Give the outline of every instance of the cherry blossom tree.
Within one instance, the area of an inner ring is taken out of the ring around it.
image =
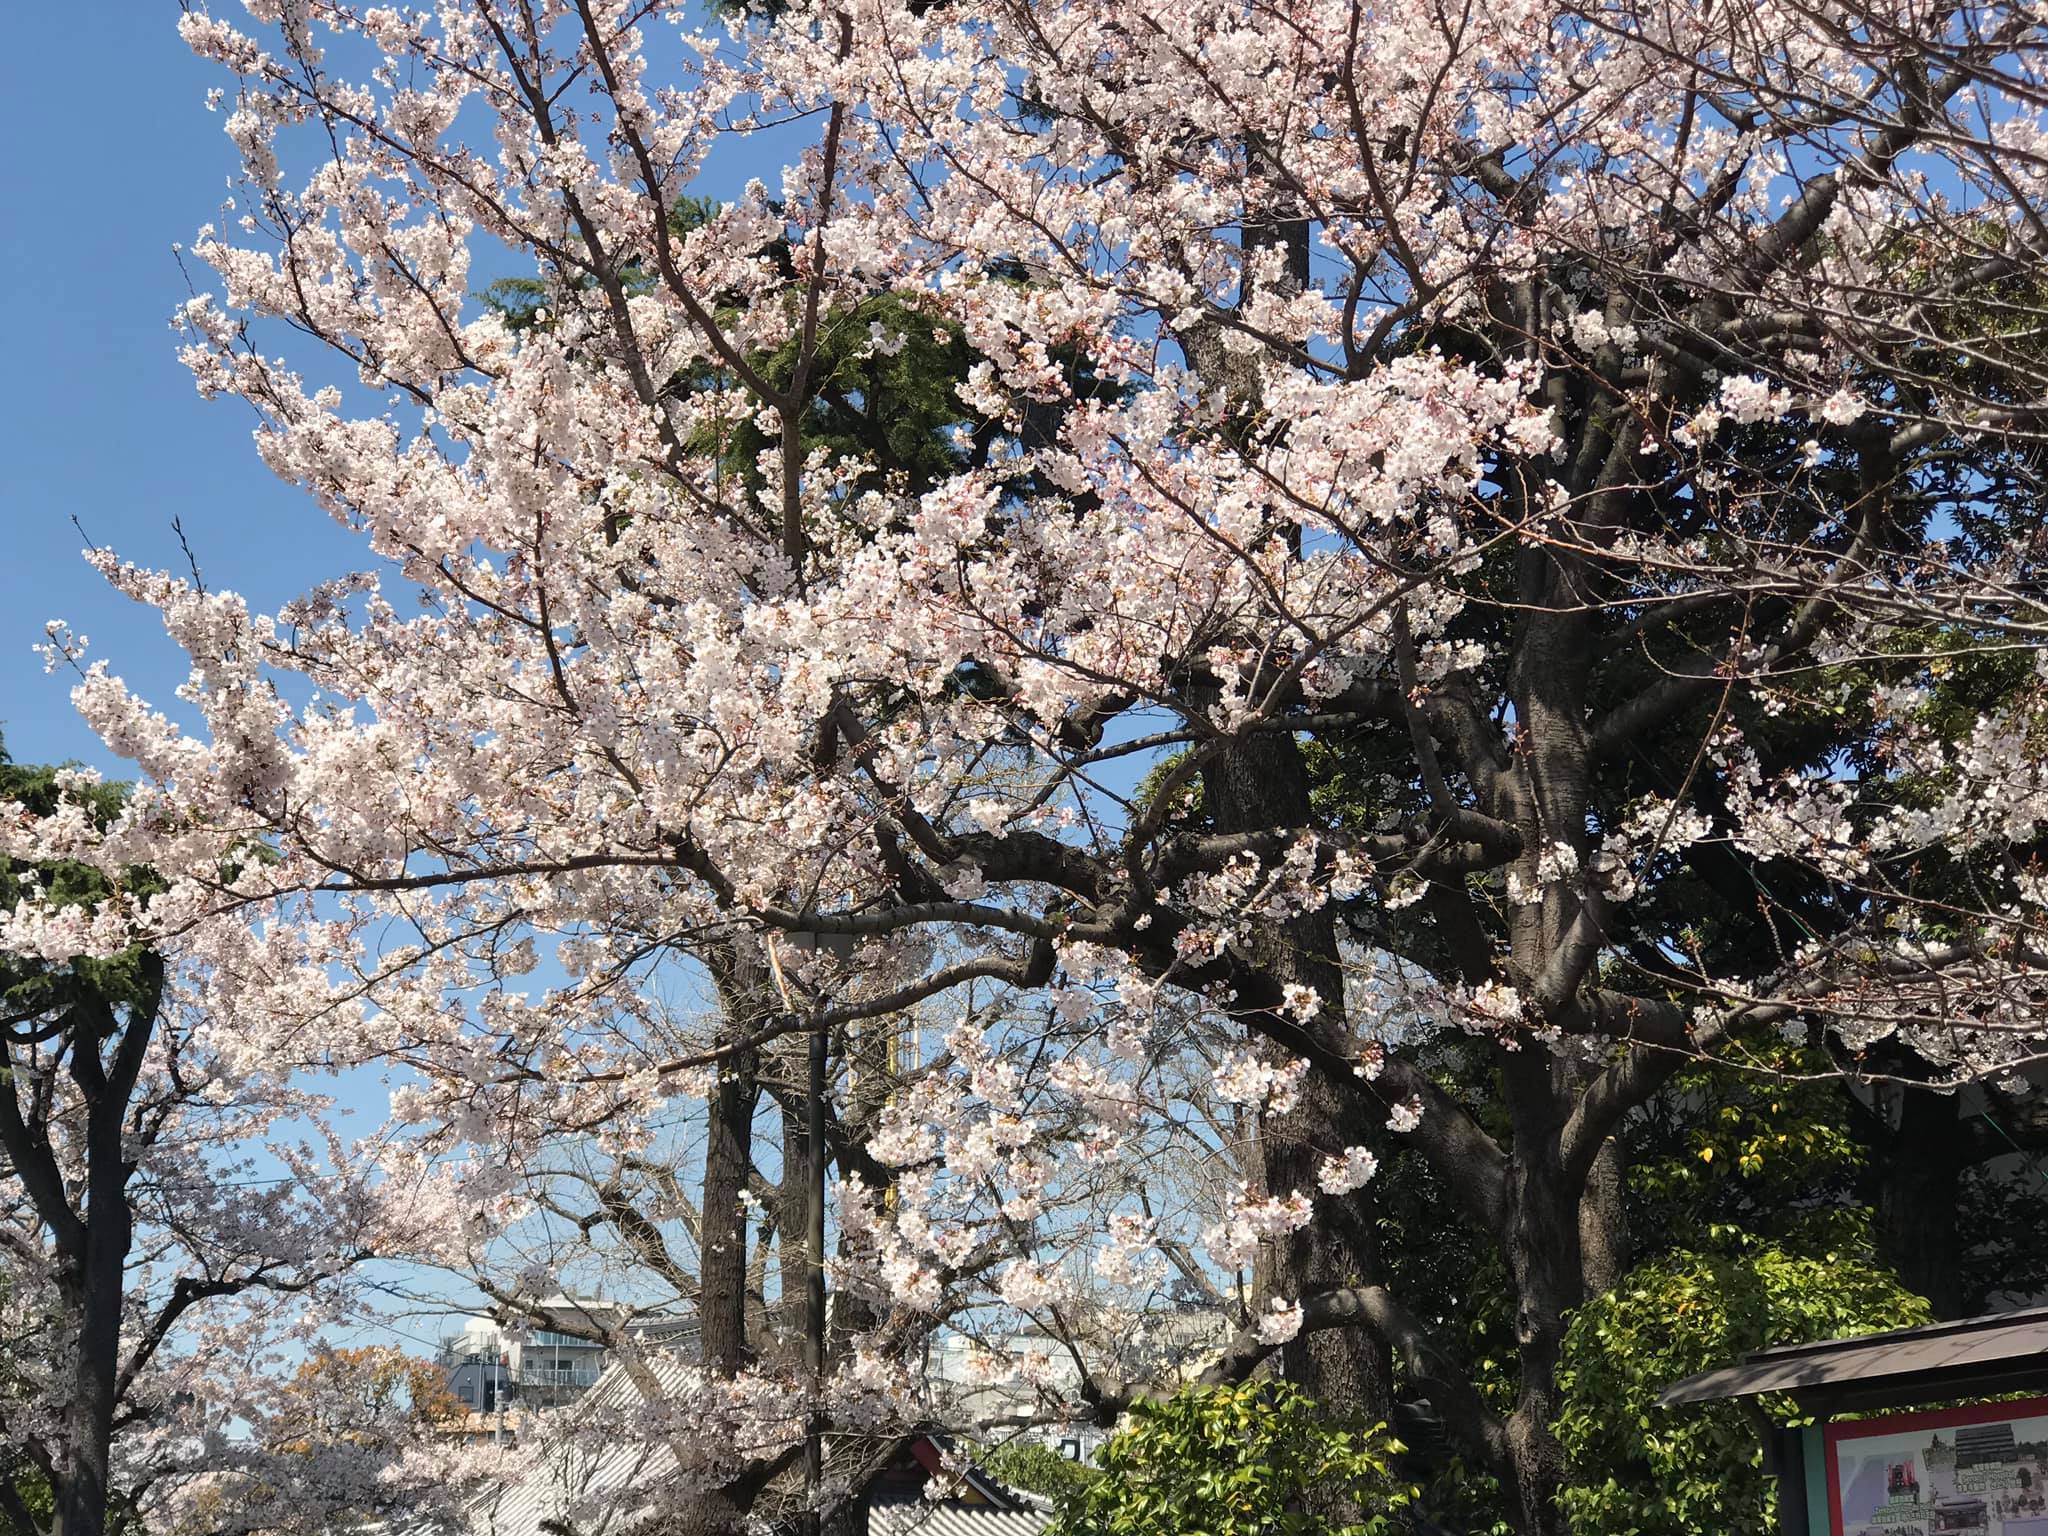
[[[290,1373],[272,1373],[236,1406],[249,1422],[250,1432],[203,1448],[181,1467],[175,1499],[167,1500],[157,1519],[175,1529],[216,1532],[315,1532],[398,1518],[419,1529],[435,1529],[435,1516],[476,1492],[479,1473],[497,1474],[504,1459],[487,1450],[451,1451],[446,1432],[461,1422],[463,1410],[440,1367],[389,1346],[319,1348]]]
[[[95,868],[64,854],[120,815],[122,792],[80,771],[0,766],[11,803],[22,819],[8,830],[39,858],[0,857],[0,882],[16,907],[38,909],[46,923],[42,953],[10,947],[0,979],[5,1004],[4,1073],[0,1073],[0,1304],[10,1356],[0,1415],[8,1452],[0,1503],[10,1529],[78,1536],[168,1507],[203,1458],[194,1448],[229,1431],[313,1320],[330,1315],[346,1272],[387,1238],[397,1246],[417,1240],[381,1203],[404,1196],[400,1183],[376,1189],[347,1174],[348,1151],[324,1124],[325,1101],[294,1073],[308,1058],[263,1058],[264,1045],[218,1019],[203,1001],[220,979],[140,943],[122,911],[163,895],[163,882],[144,866]],[[91,955],[54,936],[65,923],[92,926]]]
[[[386,7],[252,0],[246,22],[189,9],[185,38],[217,63],[244,178],[230,224],[194,245],[219,287],[180,313],[198,387],[255,405],[265,461],[364,539],[367,565],[276,613],[101,555],[102,569],[190,652],[192,731],[155,712],[59,629],[80,709],[143,779],[109,827],[24,829],[25,850],[160,872],[164,891],[90,922],[27,901],[6,921],[7,948],[62,958],[144,932],[236,982],[220,1023],[260,1050],[316,1020],[335,1057],[408,1064],[386,1167],[431,1170],[475,1244],[522,1214],[516,1167],[563,1127],[622,1121],[781,1040],[942,1007],[963,1021],[838,1158],[845,1283],[869,1299],[824,1400],[847,1423],[885,1423],[934,1311],[980,1302],[1055,1319],[1072,1309],[1084,1250],[1122,1266],[1160,1240],[1133,1193],[1119,1224],[1060,1221],[1058,1193],[1148,1113],[1167,1126],[1192,1030],[1235,1037],[1213,1080],[1256,1121],[1256,1162],[1196,1233],[1212,1275],[1254,1267],[1258,1313],[1215,1369],[1241,1375],[1270,1355],[1333,1410],[1384,1412],[1396,1379],[1430,1397],[1463,1449],[1511,1485],[1521,1530],[1560,1531],[1556,1366],[1566,1312],[1625,1264],[1612,1133],[1682,1065],[1779,1028],[1866,1072],[1896,1044],[1949,1080],[2011,1077],[2038,1055],[2042,694],[2038,613],[2043,119],[2038,17],[2016,5],[1535,3],[831,0],[710,27],[660,0]],[[1395,1145],[1428,1159],[1455,1211],[1498,1252],[1514,1297],[1517,1390],[1503,1412],[1384,1280],[1369,1180]],[[860,407],[858,367],[928,343],[961,363],[953,455],[890,474],[887,445],[821,430],[820,401]],[[649,1017],[649,973],[684,956],[760,959],[792,933],[856,939],[852,955],[784,954],[786,986],[710,1050],[669,1048]],[[763,143],[785,167],[703,217],[676,217],[707,163]],[[794,1423],[785,1384],[754,1371],[720,1389],[764,1449]],[[543,274],[524,324],[469,297],[479,266],[506,253]],[[1083,1361],[1074,1408],[1111,1418],[1136,1390]],[[1758,919],[1700,935],[1700,894]],[[1960,665],[1993,680],[1963,703],[1941,680]]]

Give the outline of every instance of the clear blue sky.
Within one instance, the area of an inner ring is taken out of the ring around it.
[[[263,608],[362,558],[354,543],[302,494],[274,479],[253,453],[251,412],[236,402],[202,403],[180,363],[167,317],[188,292],[172,248],[218,213],[236,157],[203,96],[224,78],[184,49],[169,0],[98,10],[88,47],[75,8],[41,3],[16,9],[0,66],[9,153],[0,157],[0,276],[12,340],[0,380],[6,543],[0,559],[0,731],[17,761],[84,760],[121,774],[71,708],[66,677],[45,674],[32,650],[49,619],[64,618],[143,695],[165,706],[184,672],[153,616],[113,595],[81,558],[75,516],[95,541],[142,565],[182,565],[171,521],[181,519],[211,587],[237,589]]]

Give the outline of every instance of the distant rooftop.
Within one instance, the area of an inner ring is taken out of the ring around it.
[[[1810,1412],[1829,1414],[1906,1406],[1942,1399],[2048,1389],[2048,1306],[1877,1334],[1751,1351],[1735,1364],[1701,1373],[1667,1387],[1658,1401],[1666,1406],[1786,1392]]]

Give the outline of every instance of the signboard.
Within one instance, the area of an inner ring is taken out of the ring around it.
[[[1827,1425],[1825,1443],[1831,1536],[2048,1536],[2048,1397]]]

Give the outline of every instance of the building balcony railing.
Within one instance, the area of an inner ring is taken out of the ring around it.
[[[509,1373],[509,1379],[517,1387],[529,1387],[583,1389],[594,1385],[602,1373],[596,1363],[558,1366],[526,1364]]]

